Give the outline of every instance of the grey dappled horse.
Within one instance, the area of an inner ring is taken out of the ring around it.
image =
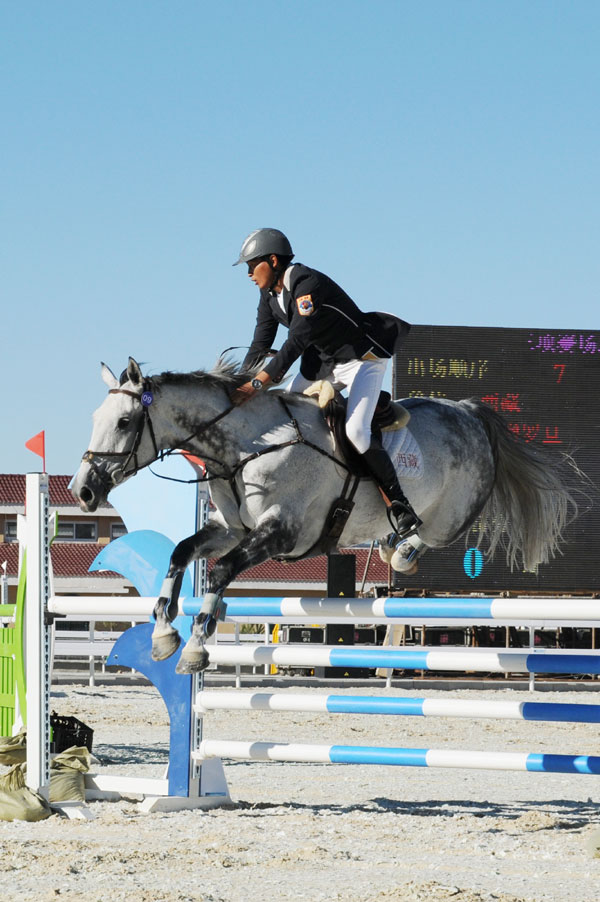
[[[158,661],[175,653],[181,640],[173,627],[182,575],[191,561],[201,557],[217,558],[209,578],[209,590],[178,665],[179,672],[196,672],[208,664],[203,640],[212,633],[224,608],[221,599],[229,583],[245,570],[270,558],[297,559],[314,553],[333,501],[340,496],[347,472],[316,400],[278,390],[264,391],[237,408],[230,401],[231,391],[250,377],[223,360],[211,372],[169,373],[145,378],[133,358],[119,381],[104,364],[101,371],[110,393],[95,413],[91,442],[71,488],[83,511],[94,511],[114,487],[173,448],[187,450],[205,460],[210,478],[209,487],[214,508],[205,527],[176,545],[154,614],[153,657]],[[557,550],[572,499],[561,475],[561,455],[545,454],[513,436],[500,416],[478,400],[453,401],[421,398],[402,402],[411,410],[410,429],[422,452],[424,478],[404,481],[405,492],[422,522],[417,546],[404,543],[394,557],[394,568],[405,572],[414,569],[415,552],[450,545],[480,517],[480,533],[492,554],[499,543],[505,548],[508,564],[532,570],[552,557]],[[366,477],[359,482],[353,509],[337,545],[347,547],[382,537],[390,532],[385,505],[375,484]]]

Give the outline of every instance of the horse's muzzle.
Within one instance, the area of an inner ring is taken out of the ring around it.
[[[76,496],[80,507],[85,512],[94,512],[98,505],[98,501],[92,489],[84,485]]]
[[[113,483],[109,482],[110,476],[99,471],[97,467],[94,467],[84,461],[70,488],[82,511],[90,513],[94,512],[102,502],[106,500],[109,492],[113,487]]]

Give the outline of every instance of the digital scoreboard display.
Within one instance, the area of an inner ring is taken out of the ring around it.
[[[503,415],[511,431],[523,441],[538,443],[553,453],[569,453],[592,483],[577,498],[580,514],[566,529],[561,553],[547,565],[541,565],[537,574],[509,569],[502,548],[498,548],[492,562],[485,556],[485,549],[477,550],[477,527],[447,548],[428,550],[419,563],[419,572],[413,576],[395,574],[395,588],[436,592],[479,592],[496,594],[503,591],[543,594],[600,592],[600,331],[430,326],[413,326],[401,353],[394,359],[392,396],[445,398],[453,400],[476,397]]]

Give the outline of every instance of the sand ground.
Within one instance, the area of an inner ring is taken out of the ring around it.
[[[503,771],[237,762],[224,762],[234,806],[230,809],[143,814],[138,801],[91,802],[94,821],[67,820],[56,815],[40,823],[0,822],[0,891],[3,900],[66,900],[148,902],[261,902],[265,899],[360,902],[451,900],[458,902],[596,902],[600,896],[600,857],[596,857],[600,823],[600,778],[594,776],[537,774]],[[204,737],[309,742],[600,755],[600,737],[596,725],[437,718],[261,712],[213,712],[205,718]],[[105,772],[163,777],[168,757],[168,719],[162,701],[153,686],[131,683],[90,688],[82,683],[56,686],[50,701],[57,713],[76,716],[94,729],[94,752]],[[598,692],[545,692],[534,700],[600,704]],[[484,691],[486,698],[532,700],[526,691]],[[425,692],[429,696],[475,698],[473,691]],[[381,681],[374,681],[367,694],[387,694]],[[392,688],[391,694],[421,694]],[[357,694],[350,685],[342,691]]]

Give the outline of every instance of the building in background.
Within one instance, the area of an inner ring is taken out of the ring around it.
[[[271,597],[288,596],[325,597],[327,587],[327,556],[321,555],[312,558],[286,563],[270,560],[249,569],[241,574],[227,589],[226,596],[266,596]],[[380,591],[390,584],[391,575],[388,565],[381,561],[377,548],[372,549],[368,546],[360,546],[343,550],[343,554],[354,554],[356,558],[356,589],[363,594],[372,595],[377,587]],[[209,564],[209,573],[211,568],[212,560]]]
[[[88,572],[89,567],[104,545],[128,531],[118,511],[107,501],[92,513],[82,512],[68,489],[72,477],[65,475],[49,475],[50,511],[58,514],[58,534],[51,547],[55,595],[138,595],[129,581],[118,574],[110,572]],[[228,588],[227,596],[269,596],[298,595],[322,597],[326,594],[327,578],[327,557],[323,555],[306,560],[286,563],[269,560],[242,573]],[[0,474],[0,569],[5,562],[9,602],[15,601],[19,564],[18,516],[25,513],[25,474]],[[357,588],[370,595],[375,586],[387,586],[389,578],[388,566],[381,561],[377,551],[364,546],[350,550],[356,555]],[[215,561],[208,562],[209,573]]]
[[[117,574],[108,572],[88,573],[88,568],[103,546],[127,531],[123,521],[114,507],[106,502],[93,513],[82,512],[68,489],[72,477],[64,475],[49,475],[50,512],[58,514],[58,532],[51,549],[55,593],[62,595],[137,595],[130,582]],[[15,601],[19,564],[18,517],[25,513],[26,478],[24,474],[0,474],[0,569],[5,563],[9,602]]]

